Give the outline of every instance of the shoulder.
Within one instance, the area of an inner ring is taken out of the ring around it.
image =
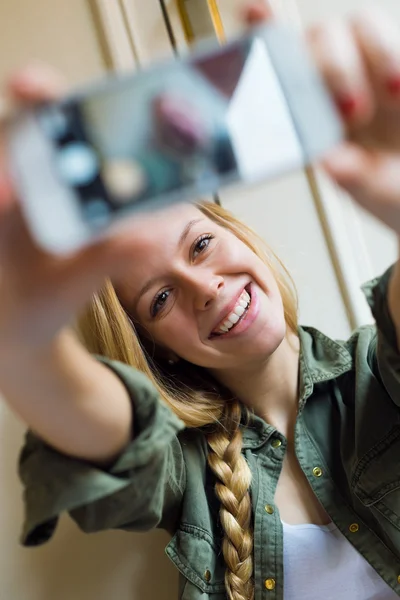
[[[369,324],[360,327],[355,330],[347,340],[337,342],[342,344],[352,353],[356,352],[360,347],[368,346],[376,340],[377,336],[377,329],[375,324]]]
[[[355,330],[348,339],[344,340],[331,338],[318,329],[311,327],[303,326],[299,328],[299,334],[302,352],[308,363],[312,365],[317,365],[321,368],[334,369],[346,371],[356,367],[358,362],[363,359],[369,361],[376,348],[377,336],[377,330],[375,324],[361,326]]]

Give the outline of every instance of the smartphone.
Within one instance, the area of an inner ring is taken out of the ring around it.
[[[22,112],[10,121],[8,128],[8,151],[12,173],[26,219],[34,237],[41,246],[52,253],[68,253],[114,231],[126,217],[140,211],[150,211],[175,202],[194,201],[227,185],[253,183],[304,166],[325,153],[343,138],[342,124],[333,103],[298,34],[280,25],[269,24],[223,46],[209,44],[184,57],[159,64],[139,73],[110,77],[62,100]]]

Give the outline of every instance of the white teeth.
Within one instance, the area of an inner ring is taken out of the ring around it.
[[[239,321],[240,317],[236,314],[235,313],[231,313],[228,318],[229,321],[231,321],[231,323],[235,324]]]
[[[232,327],[237,323],[249,307],[251,299],[249,295],[245,289],[241,295],[235,307],[232,312],[228,315],[227,319],[220,325],[217,331],[221,334],[229,332]]]

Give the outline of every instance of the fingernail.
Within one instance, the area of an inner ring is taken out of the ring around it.
[[[358,94],[345,93],[336,97],[336,103],[339,110],[343,116],[347,119],[351,118],[363,108],[364,102],[363,96],[360,94]]]
[[[259,2],[254,2],[248,5],[243,8],[243,15],[246,19],[250,25],[256,25],[268,18],[271,17],[272,9],[268,3],[264,1],[257,1]]]
[[[387,80],[386,85],[387,90],[391,95],[396,96],[400,95],[400,74],[390,76]]]

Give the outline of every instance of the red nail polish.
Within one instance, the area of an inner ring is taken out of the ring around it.
[[[390,94],[395,96],[400,95],[400,75],[394,75],[390,77],[389,77],[386,84],[387,90]]]
[[[360,105],[360,101],[355,95],[347,94],[343,94],[337,98],[336,102],[339,109],[343,116],[347,118],[352,117],[358,109]]]

